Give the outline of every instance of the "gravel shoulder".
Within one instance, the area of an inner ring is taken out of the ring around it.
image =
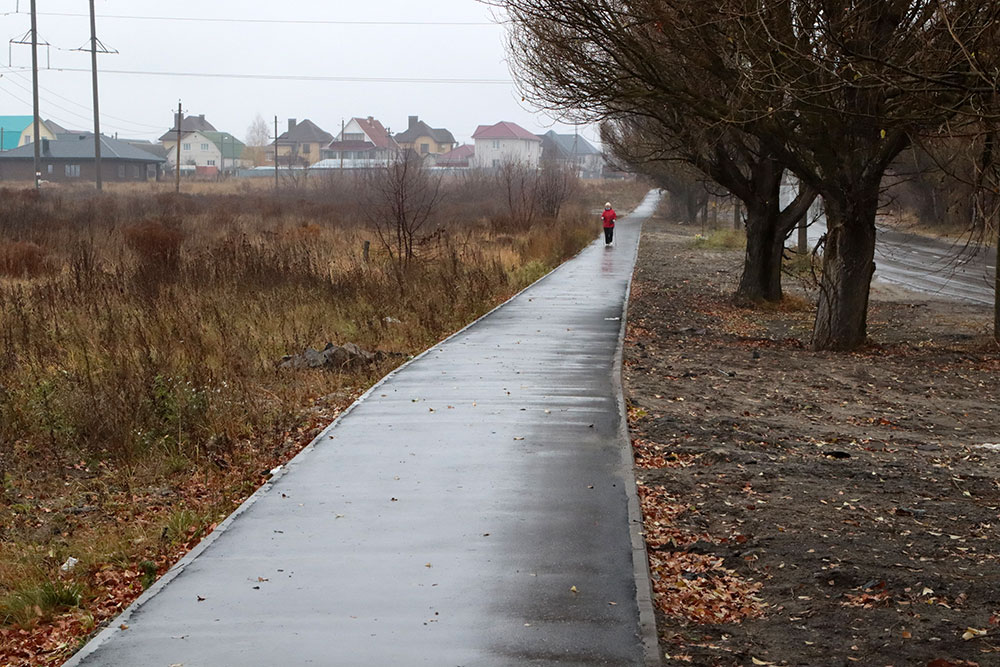
[[[987,308],[932,299],[891,286],[874,289],[869,322],[871,345],[853,354],[815,353],[807,347],[813,319],[809,289],[786,277],[787,303],[764,310],[739,309],[729,302],[742,262],[742,252],[696,249],[690,244],[695,230],[654,218],[646,224],[633,285],[625,353],[625,385],[656,598],[661,647],[668,664],[727,665],[1000,665],[1000,546],[1000,447],[982,447],[999,441],[1000,353],[988,337],[993,314]]]

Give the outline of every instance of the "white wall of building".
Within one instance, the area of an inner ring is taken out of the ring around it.
[[[518,163],[533,168],[538,168],[541,156],[541,141],[534,141],[519,139],[475,139],[475,166],[482,168],[495,168],[505,163]]]
[[[222,151],[208,138],[199,132],[193,132],[183,136],[181,142],[181,165],[192,165],[200,167],[213,167],[222,168]],[[173,166],[176,161],[176,140],[166,140],[162,143],[168,151],[167,157],[169,165]],[[233,158],[227,158],[224,165],[226,169],[243,166],[245,161],[241,159],[235,160],[235,165]]]

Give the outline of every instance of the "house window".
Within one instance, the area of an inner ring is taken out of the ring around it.
[[[119,164],[117,170],[119,179],[124,179],[126,174],[126,169],[124,164]]]
[[[362,133],[344,133],[342,141],[364,141],[366,136]]]
[[[423,144],[420,144],[420,153],[423,154],[428,154],[429,152],[429,144],[425,143],[421,143]]]
[[[306,143],[308,144],[303,144],[301,148],[303,154],[310,154],[311,152],[311,144]]]
[[[493,158],[492,163],[493,168],[499,168],[500,166],[500,160],[496,159],[494,159]]]
[[[204,151],[208,151],[209,149],[209,144],[207,143],[202,143],[201,146],[201,150]]]
[[[80,178],[80,165],[67,164],[65,167],[65,176],[68,178]]]
[[[137,179],[141,178],[142,174],[142,167],[139,165],[130,165],[130,174],[133,179]]]
[[[47,172],[48,174],[52,174],[53,172],[53,165],[49,164],[47,167]]]
[[[186,143],[182,144],[182,150],[186,151],[190,151],[191,149],[191,144],[189,143]]]
[[[216,161],[214,159],[210,159],[208,160],[207,161],[207,166],[214,166],[216,165]]]
[[[496,149],[500,149],[500,141],[498,140],[494,140],[493,143],[493,148]]]

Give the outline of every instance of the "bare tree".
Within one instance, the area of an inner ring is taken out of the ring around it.
[[[963,115],[979,115],[994,103],[999,3],[973,0],[673,0],[495,0],[511,18],[511,54],[525,96],[543,107],[590,120],[637,112],[655,117],[656,110],[667,108],[751,135],[824,198],[828,223],[822,281],[812,342],[816,349],[850,349],[866,341],[869,285],[874,271],[875,218],[885,169],[916,134],[946,131],[948,122]]]
[[[781,277],[783,254],[786,240],[815,198],[815,191],[806,185],[787,207],[781,208],[780,191],[785,169],[769,150],[753,137],[723,127],[697,128],[695,119],[676,114],[666,120],[632,116],[602,124],[602,140],[620,158],[634,164],[682,163],[690,166],[722,186],[745,204],[747,212],[746,223],[747,245],[743,272],[735,296],[739,302],[778,301],[782,298]]]
[[[271,142],[270,130],[267,121],[258,113],[247,130],[245,141],[246,148],[243,155],[252,162],[254,166],[259,166],[267,162],[269,154],[268,147]]]
[[[371,169],[360,181],[363,191],[363,213],[374,227],[380,242],[399,269],[405,268],[416,256],[415,251],[421,237],[421,233],[430,221],[441,198],[441,178],[432,176],[425,168],[420,157],[409,150],[401,153],[386,166]]]
[[[521,162],[512,159],[503,161],[495,173],[505,198],[506,210],[508,217],[507,224],[520,229],[529,229],[534,223],[539,211],[539,182],[537,170]]]
[[[558,218],[563,206],[579,187],[579,177],[574,165],[561,164],[554,160],[544,160],[537,175],[538,185],[536,189],[540,214],[553,220]]]

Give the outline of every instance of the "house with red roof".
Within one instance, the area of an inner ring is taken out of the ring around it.
[[[476,153],[473,145],[464,144],[442,155],[432,155],[428,157],[426,164],[433,167],[448,169],[467,169],[471,167]]]
[[[537,168],[540,162],[542,141],[539,137],[513,122],[500,122],[493,125],[480,125],[472,136],[475,142],[475,155],[474,164],[481,168],[497,168],[506,163],[522,164],[531,168]]]
[[[399,158],[403,151],[380,121],[370,116],[366,118],[352,118],[321,152],[322,160],[312,166],[313,168],[328,169],[342,168],[347,169],[369,168],[386,165]]]

